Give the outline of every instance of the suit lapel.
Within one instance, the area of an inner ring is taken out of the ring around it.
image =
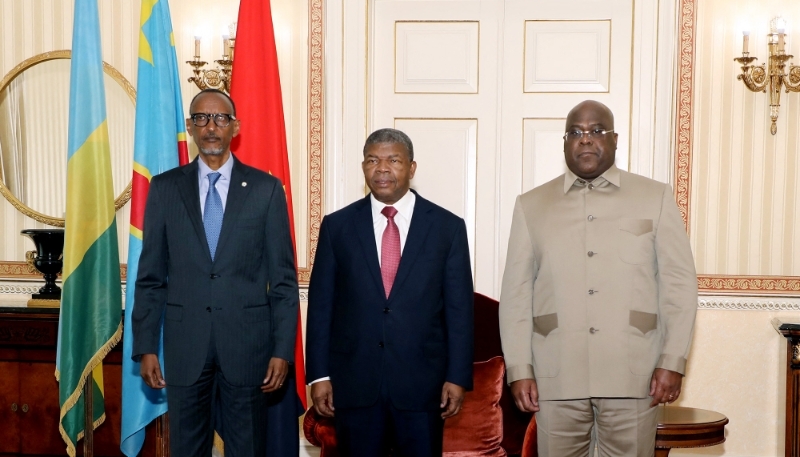
[[[210,258],[210,251],[207,244],[200,206],[198,175],[198,166],[197,161],[200,158],[197,158],[183,169],[184,175],[183,179],[178,184],[178,188],[191,222],[196,232],[199,239],[203,241],[201,244],[207,256]]]
[[[398,269],[392,288],[393,291],[401,289],[404,282],[410,274],[413,265],[424,245],[425,240],[432,224],[432,219],[430,214],[431,204],[416,193],[416,199],[411,222]],[[392,294],[390,299],[396,294]]]
[[[230,239],[236,223],[240,218],[240,214],[243,208],[246,197],[252,187],[246,185],[246,179],[249,169],[243,165],[237,160],[235,160],[231,174],[231,180],[228,192],[220,235],[217,248],[218,259],[220,253],[224,252],[224,246],[228,239]],[[232,160],[235,157],[231,156]]]
[[[385,298],[385,293],[382,280],[373,223],[370,197],[369,195],[362,200],[362,205],[358,210],[354,221],[355,229],[361,244],[366,263],[367,268],[376,284],[377,290],[381,291]]]

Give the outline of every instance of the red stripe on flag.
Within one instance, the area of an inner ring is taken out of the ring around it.
[[[186,139],[178,141],[178,153],[179,165],[182,166],[188,164],[189,162],[188,147]]]
[[[143,230],[143,223],[145,208],[145,203],[149,192],[150,182],[146,177],[135,171],[134,170],[132,180],[132,190],[131,205],[130,224],[140,230]]]
[[[231,96],[236,104],[237,118],[244,120],[239,135],[233,139],[231,146],[237,158],[249,165],[267,172],[281,180],[285,189],[293,244],[296,248],[289,163],[278,62],[273,25],[269,1],[259,0],[241,0],[239,10],[236,39],[236,52],[232,71]],[[303,405],[307,410],[306,385],[304,367],[301,315],[298,308],[297,331],[295,347],[295,370],[297,393]]]

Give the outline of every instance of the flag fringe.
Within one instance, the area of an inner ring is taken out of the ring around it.
[[[75,457],[76,453],[75,445],[63,427],[63,420],[67,413],[76,405],[80,398],[87,378],[97,365],[101,363],[105,357],[121,339],[122,335],[122,322],[120,321],[116,330],[109,340],[102,346],[98,350],[89,361],[82,372],[75,390],[70,395],[61,407],[59,422],[59,431],[63,439],[67,445],[67,452],[70,457]],[[100,418],[93,422],[93,430],[105,421],[105,413],[103,413]],[[84,436],[85,430],[83,432],[79,432],[77,438],[76,443]],[[60,374],[57,369],[55,378],[59,381]]]

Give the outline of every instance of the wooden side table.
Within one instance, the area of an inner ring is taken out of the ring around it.
[[[800,456],[800,323],[785,323],[776,318],[771,321],[776,331],[787,339],[786,368],[785,431],[785,457],[791,457]]]
[[[729,421],[724,415],[714,411],[686,407],[666,406],[659,406],[655,451],[655,457],[667,457],[672,448],[681,448],[704,447],[720,444],[725,441],[724,428]]]

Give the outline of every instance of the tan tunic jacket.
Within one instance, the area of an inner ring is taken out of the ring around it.
[[[569,172],[518,197],[514,210],[500,302],[500,329],[509,382],[530,378],[536,379],[541,401],[598,397],[624,397],[643,398],[648,395],[652,371],[657,367],[684,373],[695,317],[697,302],[696,274],[688,238],[670,187],[662,183],[620,170],[614,166],[590,184]]]

